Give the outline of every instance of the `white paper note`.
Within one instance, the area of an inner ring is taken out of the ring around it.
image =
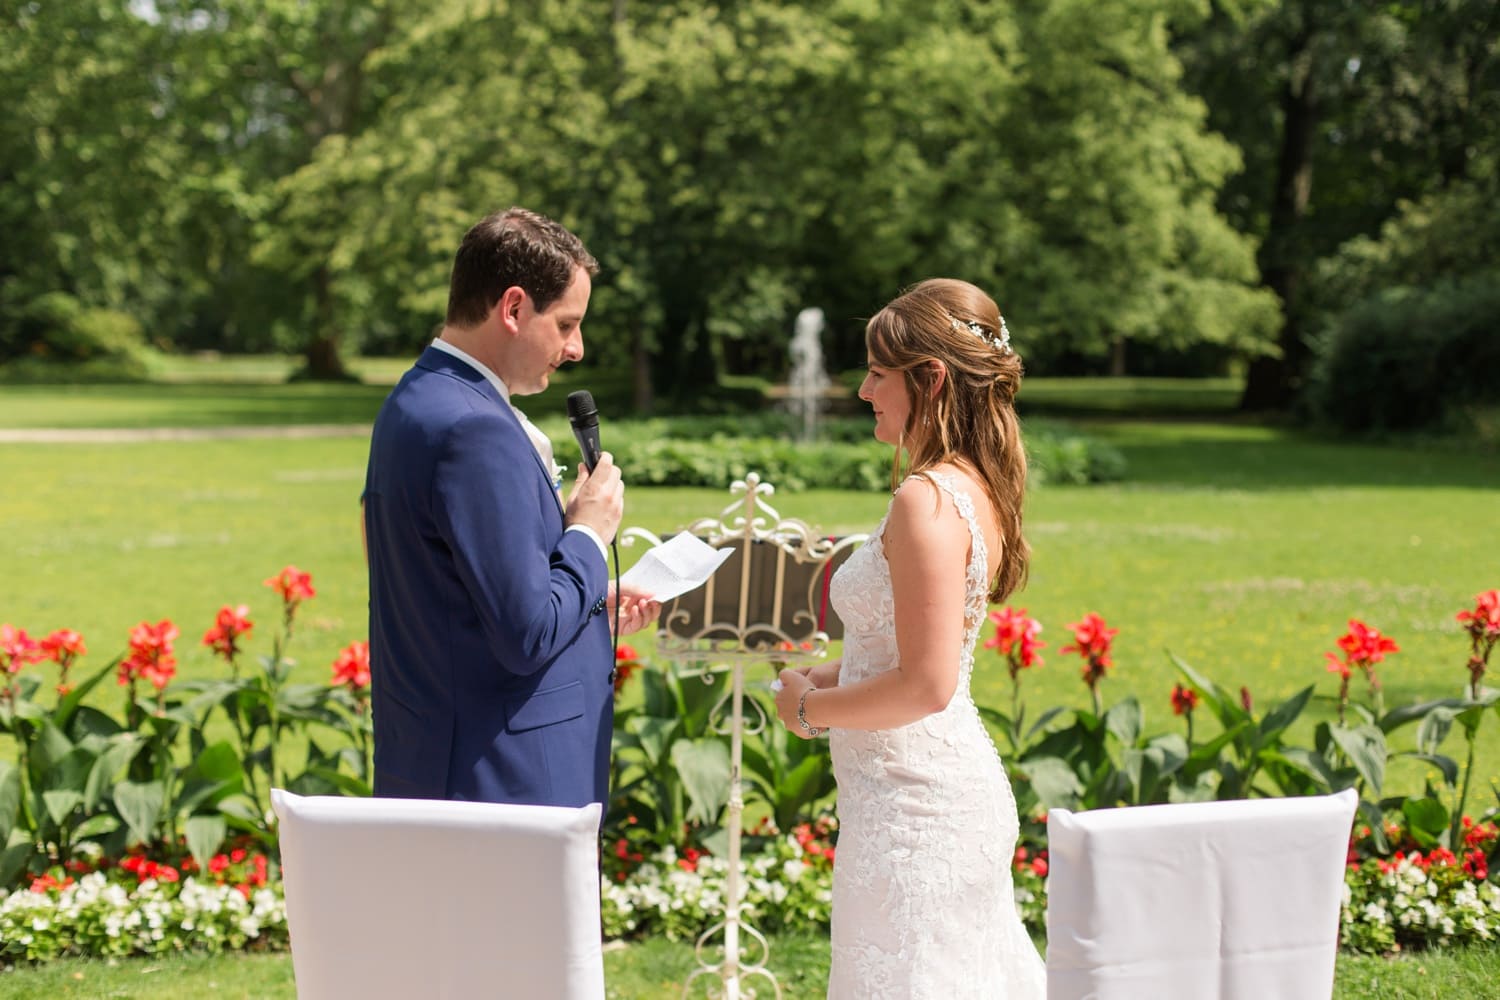
[[[680,532],[665,542],[647,551],[638,562],[621,576],[621,587],[642,591],[664,602],[703,585],[733,552],[731,547],[716,549],[696,536],[686,532]]]

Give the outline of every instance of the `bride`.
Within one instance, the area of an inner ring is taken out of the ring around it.
[[[1046,995],[1044,965],[1017,915],[1010,872],[1019,823],[1006,773],[969,694],[975,647],[988,602],[1002,600],[1025,581],[1029,550],[1021,531],[1026,462],[1013,403],[1023,371],[995,302],[972,284],[933,278],[907,290],[868,321],[868,372],[858,395],[874,408],[876,438],[893,446],[893,498],[885,518],[831,581],[831,598],[846,630],[842,662],[782,671],[776,709],[791,733],[810,739],[828,731],[838,789],[839,839],[834,878],[829,1000],[905,1000],[977,998],[1040,1000]],[[909,458],[908,475],[897,484],[903,453]]]

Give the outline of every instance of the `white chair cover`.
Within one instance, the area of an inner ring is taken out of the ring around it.
[[[294,971],[301,1000],[515,997],[604,1000],[599,902],[598,833],[601,807],[566,808],[420,800],[298,796],[278,789],[271,796],[278,817]]]
[[[1349,789],[1336,795],[1132,807],[1075,813],[1058,808],[1048,812],[1048,1000],[1215,1000],[1328,1000],[1332,993],[1347,845],[1358,795]]]

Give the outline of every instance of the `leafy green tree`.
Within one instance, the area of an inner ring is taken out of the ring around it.
[[[86,0],[68,4],[26,4],[6,1],[0,8],[0,120],[0,282],[0,357],[47,353],[60,295],[70,301],[63,312],[91,309],[125,310],[154,329],[170,313],[175,252],[171,237],[179,215],[170,193],[180,183],[184,150],[182,125],[171,118],[171,101],[159,85],[178,52],[176,36],[112,3]]]
[[[1500,94],[1499,6],[1491,0],[1412,0],[1374,5],[1345,0],[1216,0],[1212,16],[1202,28],[1182,33],[1177,48],[1189,68],[1189,86],[1208,100],[1211,125],[1245,151],[1245,171],[1225,186],[1220,206],[1240,230],[1260,239],[1259,267],[1263,283],[1282,300],[1282,317],[1275,351],[1252,360],[1242,405],[1250,410],[1288,406],[1301,385],[1310,357],[1308,345],[1320,322],[1311,305],[1326,296],[1308,287],[1315,262],[1352,237],[1374,233],[1404,199],[1414,199],[1469,176],[1480,152],[1494,143]]]

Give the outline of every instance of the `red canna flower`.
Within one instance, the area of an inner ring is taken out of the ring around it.
[[[285,623],[290,627],[296,611],[302,601],[314,597],[316,592],[312,585],[310,574],[299,570],[293,565],[288,565],[278,574],[264,581],[265,585],[270,587],[280,595],[283,601]]]
[[[1199,702],[1199,696],[1195,689],[1180,684],[1174,684],[1170,697],[1173,713],[1179,715],[1192,712],[1197,706]]]
[[[1483,633],[1488,636],[1500,637],[1500,590],[1490,590],[1476,595],[1476,605],[1474,609],[1462,611],[1456,616],[1458,621],[1465,624],[1465,628],[1472,633]]]
[[[1014,609],[1008,605],[989,613],[989,618],[996,626],[994,637],[984,642],[984,648],[997,650],[999,654],[1007,658],[1011,678],[1015,680],[1022,669],[1043,665],[1044,661],[1038,651],[1047,644],[1038,638],[1042,628],[1041,623],[1036,619],[1028,617],[1026,609]]]
[[[1339,700],[1339,720],[1342,724],[1348,697],[1348,683],[1355,667],[1363,670],[1379,703],[1380,685],[1373,666],[1382,661],[1387,653],[1399,652],[1399,648],[1393,640],[1356,619],[1349,619],[1348,631],[1336,641],[1343,653],[1343,657],[1331,652],[1325,653],[1327,671],[1339,674],[1341,681]]]
[[[614,678],[614,689],[617,694],[622,690],[627,680],[642,667],[635,649],[631,645],[622,644],[617,647],[615,653],[616,660]]]
[[[1240,687],[1240,702],[1242,707],[1247,714],[1253,712],[1253,701],[1250,690],[1247,686]]]
[[[86,653],[86,647],[80,634],[72,630],[60,629],[54,631],[41,641],[40,648],[45,659],[50,659],[59,665],[59,681],[57,688],[58,696],[66,696],[73,688],[68,682],[68,673],[75,659]]]
[[[40,644],[31,638],[25,630],[7,623],[0,625],[0,666],[7,674],[15,674],[25,665],[40,662],[47,657]]]
[[[66,669],[73,660],[87,652],[82,636],[74,630],[60,629],[54,631],[41,641],[40,646],[45,658],[50,659]]]
[[[225,605],[217,613],[215,625],[208,629],[203,635],[202,644],[212,648],[214,654],[222,657],[228,662],[233,663],[239,652],[238,639],[253,630],[253,623],[247,618],[249,608],[245,605],[233,607]]]
[[[1380,634],[1379,630],[1374,629],[1355,619],[1350,619],[1349,624],[1349,631],[1337,640],[1337,644],[1344,650],[1350,662],[1365,668],[1381,661],[1387,652],[1398,652],[1399,648],[1393,640]]]
[[[1103,618],[1094,612],[1088,612],[1080,622],[1071,623],[1066,626],[1073,634],[1075,642],[1061,648],[1062,653],[1076,652],[1086,661],[1081,674],[1093,697],[1096,715],[1100,710],[1098,685],[1113,664],[1110,655],[1113,639],[1120,630],[1108,628]]]
[[[1500,590],[1490,590],[1476,595],[1476,605],[1474,609],[1459,612],[1456,617],[1465,627],[1471,638],[1471,653],[1468,663],[1471,679],[1471,698],[1477,701],[1480,697],[1480,686],[1486,670],[1489,658],[1500,638]]]
[[[355,694],[360,694],[370,686],[371,678],[369,652],[369,645],[367,641],[353,641],[341,651],[333,664],[332,685],[337,686],[341,685],[346,686]]]
[[[139,624],[130,631],[128,655],[120,661],[117,680],[123,685],[137,679],[147,680],[161,692],[177,672],[173,643],[179,637],[179,629],[169,620],[163,620],[154,626],[145,621]]]

